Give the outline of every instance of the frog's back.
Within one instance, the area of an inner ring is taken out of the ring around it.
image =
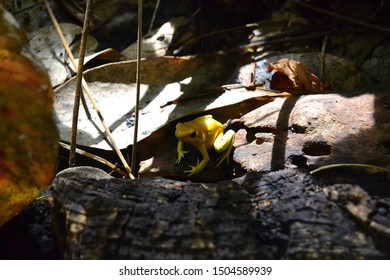
[[[200,129],[204,131],[211,132],[213,132],[221,130],[223,131],[223,125],[218,121],[214,119],[212,115],[204,115],[206,116],[199,117],[193,121],[195,122],[199,129]]]

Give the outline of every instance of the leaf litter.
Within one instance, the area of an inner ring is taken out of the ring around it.
[[[160,27],[144,37],[144,57],[150,57],[143,61],[141,112],[140,116],[141,128],[138,139],[142,140],[166,124],[184,117],[201,114],[206,110],[225,107],[245,101],[249,102],[259,96],[269,95],[268,91],[262,91],[255,84],[260,82],[271,83],[271,88],[283,91],[317,93],[323,89],[323,84],[318,80],[335,82],[343,89],[355,89],[365,78],[352,59],[345,59],[340,55],[327,53],[321,58],[316,48],[309,44],[302,48],[295,48],[293,53],[279,50],[294,42],[301,42],[300,38],[289,37],[283,33],[284,28],[303,34],[308,34],[312,23],[306,19],[302,25],[294,13],[281,17],[278,10],[277,21],[282,24],[275,31],[274,19],[270,18],[271,24],[266,20],[252,24],[250,29],[232,29],[246,31],[251,44],[240,48],[249,52],[244,56],[236,49],[232,56],[214,53],[176,58],[165,56],[177,52],[181,53],[192,52],[205,43],[203,39],[211,40],[219,38],[224,41],[215,41],[212,45],[222,49],[227,43],[223,30],[209,30],[210,38],[207,33],[197,37],[196,33],[190,34],[191,38],[184,38],[184,51],[180,49],[180,43],[174,40],[178,29],[184,27],[193,31],[193,18],[179,18],[177,27],[176,19],[159,21]],[[135,83],[135,61],[122,61],[110,63],[88,70],[85,75],[108,123],[121,148],[125,148],[132,144]],[[112,149],[103,134],[95,113],[86,99],[81,110],[78,143],[83,146],[105,149]],[[74,77],[56,89],[54,115],[63,141],[68,142],[70,138],[70,115],[74,91]],[[93,67],[100,58],[116,61],[126,59],[118,53],[109,55],[94,53],[86,60]],[[112,12],[120,10],[116,5],[122,5],[121,1],[116,1],[107,14],[97,14],[96,19],[102,23],[114,17]],[[280,73],[283,67],[283,75],[287,77],[291,85],[286,87],[280,82],[274,87],[276,79],[274,72]],[[133,58],[134,44],[121,53]],[[242,80],[242,68],[246,66],[251,69],[248,77]],[[283,58],[290,62],[281,68],[273,64]],[[242,88],[228,90],[223,85],[237,83]],[[273,45],[272,51],[268,52],[267,45],[269,41]],[[52,77],[64,79],[64,75],[52,74]],[[54,57],[51,64],[49,59],[46,64],[50,67],[58,57]],[[274,71],[270,73],[265,72],[269,64]],[[99,7],[104,6],[103,1],[96,1]],[[54,85],[61,84],[60,81],[51,80]],[[307,65],[311,72],[300,66]],[[245,34],[241,33],[239,38],[245,38]],[[200,22],[206,20],[199,15]],[[325,69],[319,69],[322,62]],[[226,34],[231,30],[227,25]],[[327,35],[319,32],[319,37]],[[253,68],[253,57],[256,64]],[[171,43],[176,44],[171,49]],[[262,55],[255,57],[258,52]]]
[[[226,106],[256,97],[268,95],[269,91],[249,91],[244,88],[233,90],[227,90],[219,94],[201,94],[213,89],[219,88],[221,84],[235,83],[238,75],[238,67],[231,57],[226,55],[214,55],[183,58],[166,57],[153,59],[147,59],[142,61],[141,107],[140,120],[141,125],[138,137],[140,141],[167,123],[188,115],[198,114],[203,111]],[[133,130],[134,97],[136,88],[135,79],[135,61],[124,61],[108,64],[88,70],[84,74],[115,139],[122,150],[132,144]],[[98,123],[97,115],[93,111],[91,105],[86,101],[80,109],[78,143],[83,146],[105,149],[111,148],[100,131],[104,131]],[[62,141],[70,140],[71,126],[71,112],[73,101],[75,82],[74,78],[56,89],[55,95],[54,118],[60,130],[60,137]],[[170,101],[180,98],[186,101],[180,101],[180,107],[176,104],[165,105]]]

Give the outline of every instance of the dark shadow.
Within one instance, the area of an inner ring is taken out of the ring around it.
[[[276,124],[276,129],[274,137],[274,142],[272,150],[271,166],[271,170],[276,170],[283,169],[284,167],[286,155],[286,145],[288,137],[288,131],[289,121],[290,115],[294,107],[300,96],[293,96],[286,98],[279,113],[279,115]]]
[[[48,201],[36,200],[24,209],[16,216],[0,227],[0,260],[58,260],[62,259],[61,254],[55,242],[50,229],[51,205]]]

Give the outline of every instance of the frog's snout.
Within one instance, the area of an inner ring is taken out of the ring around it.
[[[177,139],[179,139],[183,138],[183,133],[181,133],[180,124],[179,122],[176,126],[175,135]]]

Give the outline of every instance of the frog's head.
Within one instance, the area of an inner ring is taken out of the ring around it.
[[[175,135],[178,140],[183,142],[192,144],[197,143],[202,141],[201,137],[199,135],[199,131],[192,125],[187,124],[189,123],[183,123],[179,122],[178,124],[177,122],[176,128]]]

